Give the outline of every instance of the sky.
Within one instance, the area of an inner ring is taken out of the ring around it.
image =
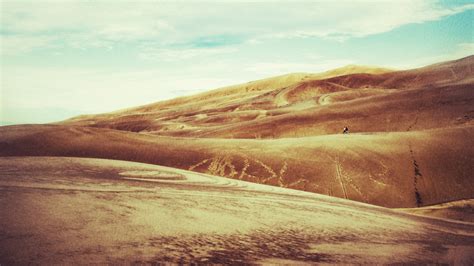
[[[173,1],[70,0],[54,1],[0,0],[0,125],[55,122],[78,115],[107,112],[192,94],[220,87],[293,72],[320,72],[350,64],[381,66],[399,69],[413,68],[474,54],[474,1],[427,1],[423,0],[361,1]]]

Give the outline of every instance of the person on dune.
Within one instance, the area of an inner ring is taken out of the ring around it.
[[[349,132],[349,130],[347,126],[345,128],[344,126],[343,133],[344,134],[348,134]]]

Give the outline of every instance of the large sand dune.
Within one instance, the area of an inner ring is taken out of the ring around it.
[[[163,137],[107,129],[51,125],[43,126],[13,126],[0,128],[0,156],[65,156],[116,159],[156,164],[260,183],[309,191],[389,207],[414,207],[474,197],[474,184],[471,179],[474,168],[474,132],[472,126],[416,132],[369,134],[334,135],[300,138],[271,140],[211,139]]]
[[[111,128],[128,131],[153,133],[158,135],[233,138],[276,138],[321,135],[339,133],[345,125],[357,132],[398,132],[448,127],[464,124],[472,124],[474,116],[474,89],[474,56],[412,70],[398,71],[354,66],[320,74],[292,74],[216,90],[206,93],[107,114],[77,117],[62,123],[70,125],[82,125]]]
[[[156,139],[163,152],[145,159],[142,152],[132,160],[154,163],[250,181],[309,191],[391,207],[412,207],[474,197],[474,191],[471,180],[473,167],[472,130],[474,114],[474,56],[410,70],[394,71],[373,67],[351,66],[319,74],[292,74],[220,89],[201,94],[111,113],[70,119],[59,124],[69,126],[86,126],[172,137]],[[338,135],[346,125],[354,133],[350,137]],[[97,157],[129,159],[122,156],[99,155]],[[247,140],[226,141],[222,138]],[[274,141],[261,141],[261,139],[279,139]],[[175,137],[183,137],[192,139],[172,139]],[[172,145],[164,144],[175,140]]]
[[[11,157],[0,159],[0,207],[2,211],[0,218],[0,262],[28,264],[110,263],[114,264],[135,262],[214,263],[351,263],[357,264],[404,263],[424,264],[429,263],[474,264],[474,230],[472,224],[418,217],[387,209],[320,195],[261,185],[163,167],[119,161],[90,159],[38,157]]]
[[[397,263],[425,264],[429,263],[474,264],[474,230],[472,214],[474,155],[474,56],[417,69],[398,71],[374,67],[349,66],[317,74],[296,73],[218,89],[203,93],[104,114],[85,115],[48,125],[21,125],[0,127],[0,263],[118,263],[122,262],[227,263],[352,263],[356,264]],[[340,134],[345,125],[352,131],[349,135]]]

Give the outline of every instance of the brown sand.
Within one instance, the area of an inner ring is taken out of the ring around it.
[[[442,263],[472,265],[474,261],[474,230],[472,213],[474,158],[474,56],[402,72],[370,67],[350,66],[318,74],[296,73],[219,89],[200,94],[99,115],[86,115],[49,125],[27,125],[0,127],[0,264],[105,263],[128,263],[133,262],[303,264],[312,263],[377,264],[400,263],[419,264]],[[349,126],[351,134],[341,135],[343,126]],[[406,208],[394,210],[383,207]]]
[[[0,207],[2,211],[0,218],[0,263],[38,263],[42,264],[61,263],[128,263],[132,262],[215,263],[352,263],[356,264],[405,263],[424,264],[429,263],[472,264],[474,260],[474,229],[472,225],[414,216],[383,208],[315,194],[245,182],[157,166],[120,161],[55,157],[12,157],[0,159]]]
[[[0,128],[0,156],[59,156],[116,159],[149,163],[260,183],[302,190],[355,200],[386,207],[415,207],[474,197],[474,185],[472,178],[474,167],[474,131],[472,126],[414,132],[394,133],[335,135],[273,140],[244,140],[183,138],[148,135],[107,129],[48,125],[14,126]]]

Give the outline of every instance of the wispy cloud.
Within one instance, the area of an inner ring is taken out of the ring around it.
[[[39,48],[63,46],[68,46],[73,48],[96,47],[108,47],[118,42],[148,40],[173,31],[173,27],[160,18],[160,9],[151,3],[132,4],[128,2],[118,2],[113,4],[107,1],[90,2],[86,1],[66,1],[40,2],[30,1],[6,2],[2,1],[1,17],[2,21],[1,37],[2,42],[9,43],[22,39],[28,39],[32,44],[30,48]],[[7,54],[21,53],[32,49],[19,49],[8,44],[1,48]]]
[[[50,47],[54,47],[54,42],[56,38],[53,36],[41,36],[15,35],[13,36],[2,36],[0,39],[0,55],[12,55],[30,52],[31,51],[40,48],[42,49]]]
[[[191,48],[175,49],[153,48],[147,47],[149,48],[143,48],[138,57],[144,60],[155,60],[171,62],[174,61],[179,61],[191,59],[197,57],[206,57],[236,52],[237,50],[236,48],[228,47],[206,48]]]
[[[15,49],[10,46],[3,47],[10,54],[48,46],[65,45],[71,47],[87,47],[99,44],[106,48],[120,42],[128,42],[153,41],[161,44],[163,49],[168,44],[194,42],[195,48],[209,48],[239,44],[256,44],[263,38],[320,38],[341,41],[351,38],[360,37],[387,32],[407,24],[432,21],[473,9],[474,4],[467,4],[449,7],[437,2],[427,0],[411,1],[344,1],[340,2],[330,1],[304,1],[297,4],[287,1],[280,1],[270,5],[263,2],[230,1],[225,3],[208,3],[197,1],[172,3],[164,1],[140,1],[136,2],[120,1],[69,1],[38,2],[34,1],[2,1],[2,22],[1,39],[7,39],[7,34],[30,38],[35,45],[31,45],[29,49]],[[56,37],[47,39],[48,35]]]
[[[36,34],[41,33],[70,33],[88,31],[99,35],[103,32],[106,36],[110,31],[123,31],[126,35],[130,34],[141,37],[144,33],[148,33],[171,28],[168,24],[160,18],[161,10],[158,6],[151,3],[139,2],[135,3],[119,1],[113,3],[109,1],[53,1],[49,2],[27,1],[2,1],[2,25],[4,29],[11,32],[32,33]]]
[[[212,48],[216,47],[233,45],[238,44],[243,42],[243,37],[228,35],[223,34],[225,35],[202,36],[195,39],[188,41],[188,45],[195,47],[202,48]]]
[[[343,2],[338,4],[329,2],[324,3],[316,9],[305,11],[305,15],[311,17],[315,17],[327,19],[328,24],[317,24],[310,28],[285,31],[270,34],[262,37],[266,38],[310,38],[314,37],[327,39],[341,41],[356,37],[361,37],[388,32],[405,25],[439,20],[445,17],[455,15],[470,10],[474,10],[474,4],[467,4],[449,8],[438,4],[432,1],[408,1],[363,1]]]

